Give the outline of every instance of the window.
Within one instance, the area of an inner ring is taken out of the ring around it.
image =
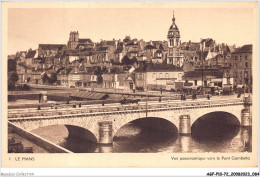
[[[248,78],[248,71],[245,71],[244,73],[244,77],[247,78]]]
[[[162,74],[161,72],[159,78],[162,78]]]
[[[156,78],[156,73],[153,73],[153,78],[157,79]]]
[[[237,56],[235,56],[235,60],[237,60]]]
[[[238,68],[237,63],[235,63],[234,66],[234,68]]]
[[[182,78],[182,73],[179,73],[178,76],[179,82]]]
[[[240,56],[240,61],[242,61],[242,56]]]
[[[248,62],[245,62],[245,67],[248,68]]]
[[[248,59],[246,54],[245,56],[245,60],[247,60]]]
[[[169,78],[169,74],[167,73],[165,73],[165,78]]]
[[[197,85],[197,80],[194,80],[194,83],[196,87]]]
[[[170,46],[173,46],[173,39],[170,39]]]

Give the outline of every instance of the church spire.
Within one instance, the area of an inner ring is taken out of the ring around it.
[[[173,9],[173,16],[172,20],[173,24],[175,24],[175,20],[174,11]]]

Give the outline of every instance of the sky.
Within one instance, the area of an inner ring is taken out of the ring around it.
[[[67,44],[70,31],[79,31],[79,38],[89,38],[94,42],[98,42],[102,39],[103,40],[124,39],[127,34],[133,38],[142,39],[146,41],[155,40],[167,40],[167,33],[172,21],[173,9],[176,19],[176,23],[179,28],[182,42],[186,42],[190,40],[193,42],[199,42],[201,38],[212,38],[218,43],[226,43],[230,45],[236,44],[237,46],[241,46],[245,44],[251,44],[253,40],[253,11],[249,8],[213,8],[215,9],[206,8],[202,9],[198,8],[178,8],[174,9],[170,8],[128,8],[93,8],[74,8],[60,9],[50,8],[12,8],[8,10],[8,54],[14,54],[18,51],[27,50],[30,48],[37,49],[38,44]]]

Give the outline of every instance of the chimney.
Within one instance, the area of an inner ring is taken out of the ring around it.
[[[115,40],[115,46],[117,49],[118,44],[118,40]]]
[[[138,42],[138,43],[141,50],[143,50],[143,47],[141,41]]]
[[[236,48],[236,44],[233,44],[233,48],[235,49]]]

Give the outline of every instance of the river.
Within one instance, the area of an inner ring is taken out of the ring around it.
[[[193,133],[190,135],[181,135],[176,132],[169,132],[152,129],[138,125],[138,122],[131,122],[120,128],[114,137],[112,146],[101,146],[90,142],[74,139],[68,139],[68,132],[65,126],[53,126],[45,127],[32,131],[35,133],[75,153],[89,153],[93,152],[97,153],[108,152],[120,153],[127,152],[137,153],[138,152],[142,153],[146,152],[150,153],[167,152],[174,152],[179,153],[188,152],[192,153],[211,152],[252,152],[252,134],[251,127],[241,127],[238,125],[221,126],[221,128],[213,121],[211,124],[207,122],[207,127],[202,132],[203,123],[192,129]]]

